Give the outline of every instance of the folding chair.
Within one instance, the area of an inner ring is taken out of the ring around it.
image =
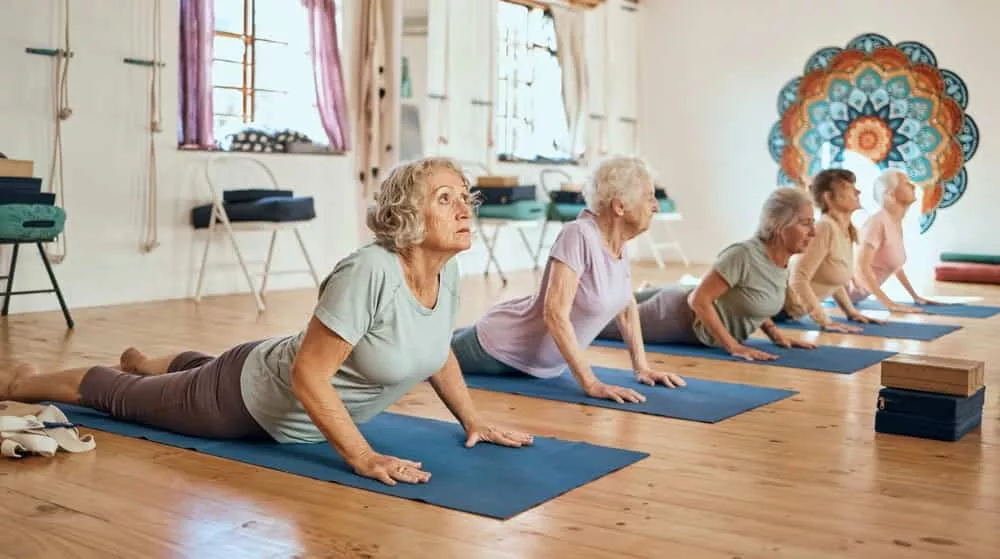
[[[495,251],[500,231],[505,228],[512,228],[517,231],[521,240],[532,259],[537,270],[537,255],[524,230],[537,228],[541,222],[544,231],[544,211],[541,219],[535,217],[527,218],[481,216],[480,211],[476,211],[474,219],[476,231],[482,239],[487,252],[487,261],[483,276],[488,278],[491,265],[495,267],[503,285],[506,286],[508,282],[507,277],[501,267]],[[489,170],[485,165],[475,162],[460,162],[468,180],[474,184],[474,175],[468,171],[469,167],[482,169],[485,174],[490,174]],[[492,235],[487,236],[484,232],[487,227],[492,228]]]
[[[641,235],[650,250],[657,265],[661,269],[665,269],[665,264],[663,258],[659,251],[666,249],[673,249],[680,255],[685,267],[690,267],[690,262],[679,241],[675,235],[671,226],[671,222],[677,222],[682,221],[682,214],[675,211],[662,211],[657,213],[653,217],[653,221],[649,229]],[[653,227],[658,223],[662,223],[667,236],[669,240],[658,242],[653,238]]]
[[[0,280],[6,280],[6,285],[3,292],[4,298],[0,316],[8,316],[11,296],[15,295],[55,293],[68,328],[73,329],[74,323],[44,248],[44,243],[53,242],[54,239],[39,241],[32,241],[8,239],[0,239],[0,245],[13,245],[10,264],[7,274],[0,276]],[[36,290],[13,291],[13,286],[19,252],[19,247],[23,244],[35,244],[48,275],[52,288]]]
[[[312,220],[288,221],[231,221],[224,206],[222,193],[224,184],[221,171],[223,164],[247,164],[263,171],[272,189],[279,190],[278,182],[269,167],[260,160],[242,155],[218,155],[210,157],[206,162],[204,169],[205,179],[211,195],[212,203],[211,215],[195,293],[195,300],[200,302],[209,249],[220,229],[229,238],[244,276],[254,297],[258,310],[262,312],[266,310],[263,298],[267,285],[269,276],[273,274],[300,274],[309,273],[318,288],[320,281],[304,242],[299,227]],[[296,270],[272,271],[271,267],[278,231],[293,231],[307,266],[306,270]],[[236,237],[236,232],[271,232],[270,241],[263,272],[251,274]],[[256,287],[253,276],[262,276],[260,288]],[[248,183],[256,188],[259,182]],[[243,182],[243,187],[247,186],[248,182]]]

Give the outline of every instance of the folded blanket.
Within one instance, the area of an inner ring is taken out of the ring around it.
[[[75,426],[69,422],[64,413],[54,405],[27,404],[13,401],[1,401],[0,406],[0,456],[8,458],[22,458],[29,454],[35,454],[48,457],[54,456],[60,449],[73,454],[92,450],[96,445],[92,435],[81,436]]]

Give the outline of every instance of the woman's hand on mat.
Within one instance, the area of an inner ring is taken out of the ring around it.
[[[867,316],[861,313],[855,313],[848,316],[849,320],[856,322],[868,324],[883,324],[887,321]]]
[[[753,348],[742,345],[738,345],[728,350],[731,355],[744,358],[745,360],[752,361],[759,360],[763,361],[768,360],[776,360],[778,356]]]
[[[468,436],[465,447],[470,448],[481,442],[510,447],[518,447],[533,445],[533,435],[510,430],[502,430],[490,425],[478,425],[467,431]]]
[[[938,305],[942,304],[942,303],[919,296],[913,298],[915,303],[921,305]]]
[[[355,471],[359,475],[377,480],[391,486],[396,485],[397,482],[412,483],[425,483],[430,480],[431,474],[422,470],[422,463],[381,454],[370,450],[349,462]]]
[[[771,341],[775,344],[785,348],[793,348],[814,349],[817,347],[815,343],[809,342],[803,340],[780,337]]]
[[[599,382],[595,382],[584,387],[585,394],[593,398],[608,399],[620,404],[628,402],[631,403],[641,403],[646,401],[645,397],[636,391],[625,387],[606,384]]]
[[[651,386],[661,383],[670,388],[686,386],[686,382],[678,375],[672,373],[657,371],[646,368],[636,371],[636,380],[641,383]]]
[[[860,333],[864,330],[859,326],[855,326],[834,322],[829,322],[822,325],[822,329],[825,331],[845,333]]]

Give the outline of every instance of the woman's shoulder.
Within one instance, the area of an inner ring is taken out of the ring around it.
[[[321,286],[321,292],[332,278],[341,278],[353,281],[365,281],[373,283],[381,282],[400,274],[393,272],[399,268],[396,260],[397,256],[391,251],[374,242],[356,249],[336,263],[333,269]]]

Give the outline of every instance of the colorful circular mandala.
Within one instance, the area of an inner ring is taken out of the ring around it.
[[[964,165],[975,155],[979,141],[979,130],[971,116],[965,112],[969,99],[968,89],[959,76],[950,70],[938,68],[936,56],[926,45],[910,41],[894,44],[884,36],[868,33],[851,40],[846,48],[828,47],[819,50],[806,61],[803,75],[790,80],[780,91],[777,104],[779,119],[773,126],[769,138],[769,152],[779,166],[778,185],[805,185],[811,177],[824,168],[840,166],[847,150],[866,156],[879,167],[903,169],[922,189],[920,227],[923,234],[935,222],[937,211],[954,205],[966,190],[968,175]]]

